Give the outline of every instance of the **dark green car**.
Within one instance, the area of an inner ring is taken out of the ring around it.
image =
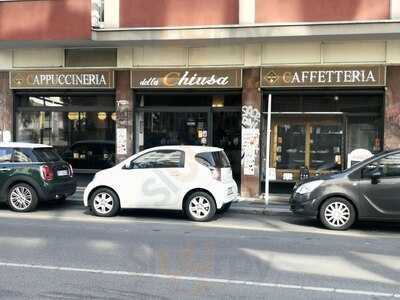
[[[52,147],[39,144],[17,143],[0,143],[0,201],[5,202],[15,211],[22,212],[27,212],[35,209],[39,201],[56,200],[62,201],[67,197],[75,193],[76,187],[76,181],[73,177],[73,171],[71,166],[60,157]]]

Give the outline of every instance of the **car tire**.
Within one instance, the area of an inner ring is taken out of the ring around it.
[[[224,213],[228,211],[230,209],[232,202],[228,202],[230,203],[225,203],[221,208],[219,211],[222,213]]]
[[[205,222],[211,220],[215,216],[216,210],[216,206],[215,202],[213,198],[209,193],[203,192],[195,192],[190,194],[187,198],[185,202],[185,212],[189,219],[193,221],[201,222]]]
[[[18,183],[14,185],[9,189],[7,200],[8,198],[8,204],[13,211],[22,212],[29,212],[35,210],[38,204],[38,196],[36,191],[31,185],[24,183]]]
[[[102,188],[95,190],[92,194],[90,198],[90,206],[91,210],[96,216],[105,217],[110,217],[114,216],[119,212],[120,208],[120,204],[118,196],[115,192],[108,188]]]
[[[334,230],[346,230],[350,228],[354,223],[356,219],[356,212],[354,207],[352,203],[345,199],[336,197],[326,200],[322,205],[319,212],[319,218],[324,226],[329,229]]]

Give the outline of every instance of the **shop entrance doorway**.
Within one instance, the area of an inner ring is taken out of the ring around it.
[[[241,95],[236,93],[220,94],[216,95],[209,93],[190,94],[186,93],[164,93],[162,94],[146,94],[138,96],[139,100],[137,104],[135,123],[137,128],[136,133],[136,141],[135,148],[136,152],[153,147],[163,145],[199,145],[220,147],[224,149],[231,163],[234,178],[239,185],[240,183],[241,113],[240,103],[241,101]]]

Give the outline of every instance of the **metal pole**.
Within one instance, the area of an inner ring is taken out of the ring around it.
[[[271,129],[271,110],[272,98],[272,94],[268,94],[268,100],[267,121],[267,127],[266,146],[265,161],[266,159],[265,170],[265,205],[268,206],[269,202],[269,187],[270,175],[269,171],[270,165],[270,149]]]

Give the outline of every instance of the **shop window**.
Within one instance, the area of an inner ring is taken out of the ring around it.
[[[38,143],[52,145],[62,157],[76,169],[102,169],[112,167],[115,161],[115,139],[116,117],[114,95],[89,96],[81,95],[51,95],[45,96],[21,95],[17,97],[16,118],[16,141]]]
[[[100,49],[97,48],[93,49],[65,49],[65,66],[68,67],[113,67],[117,66],[117,49],[113,48],[104,48]]]

